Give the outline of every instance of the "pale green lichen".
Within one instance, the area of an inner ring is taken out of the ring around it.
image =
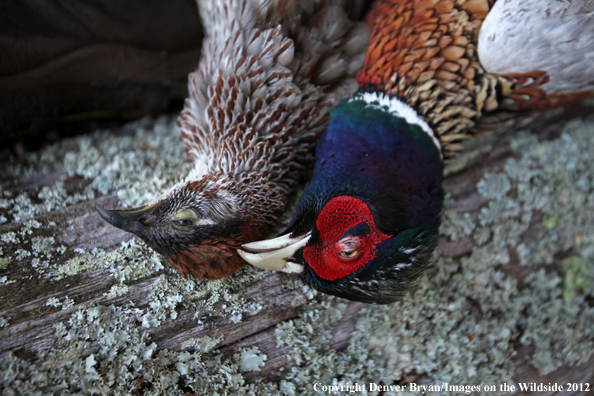
[[[181,344],[181,349],[191,349],[201,353],[206,353],[210,352],[222,341],[223,337],[221,336],[214,338],[207,336],[196,338],[193,337],[186,340]]]
[[[594,355],[594,329],[592,325],[594,318],[594,308],[590,307],[583,294],[571,299],[563,298],[560,276],[554,273],[547,273],[542,269],[529,275],[527,281],[530,286],[530,291],[524,290],[520,294],[525,314],[518,322],[523,331],[520,340],[522,344],[534,347],[536,351],[528,358],[543,376],[564,365],[584,364]],[[566,325],[571,322],[571,326]]]
[[[306,285],[302,285],[302,290],[307,299],[310,300],[314,299],[318,294],[317,290],[310,287],[311,286]]]
[[[468,213],[462,214],[452,209],[445,209],[442,213],[442,222],[440,226],[440,233],[449,237],[451,240],[456,241],[469,236],[472,234],[476,227],[474,222]],[[453,205],[449,196],[446,196],[445,201],[447,207]]]
[[[95,249],[92,253],[87,253],[82,249],[75,249],[75,253],[81,254],[54,268],[50,268],[51,272],[46,274],[47,277],[52,277],[57,280],[61,279],[66,276],[71,276],[87,270],[94,269],[100,266],[112,264],[112,261],[104,261],[97,258],[104,252],[100,249]]]
[[[237,360],[238,365],[241,372],[249,372],[260,371],[263,366],[264,368],[267,356],[259,351],[258,347],[253,347],[251,348],[245,348],[241,349],[238,355]]]
[[[161,275],[153,282],[151,295],[148,298],[151,316],[157,321],[157,325],[168,318],[175,319],[177,318],[176,306],[181,303],[184,293],[191,293],[193,290],[193,282],[186,282],[182,281],[178,282],[174,281],[176,285],[171,284],[169,279],[164,275]]]
[[[64,157],[64,166],[69,173],[83,176],[93,181],[86,189],[95,189],[102,193],[116,192],[125,206],[138,206],[151,200],[175,183],[190,171],[190,165],[181,150],[174,117],[159,117],[150,130],[142,126],[145,121],[129,124],[127,128],[133,132],[133,135],[114,137],[105,132],[76,138],[76,150],[69,151]]]
[[[145,243],[136,239],[122,242],[120,249],[109,252],[102,252],[101,260],[105,265],[108,264],[111,268],[112,275],[121,283],[135,280],[153,273],[159,272],[164,268],[162,256],[148,248]],[[120,261],[124,261],[122,265],[114,265]]]
[[[242,321],[244,316],[250,316],[256,314],[262,309],[262,305],[256,300],[247,301],[230,292],[231,289],[261,279],[262,274],[253,268],[245,267],[232,275],[220,280],[208,282],[197,280],[185,280],[173,271],[168,275],[162,275],[155,279],[148,297],[149,307],[143,321],[144,327],[157,326],[164,320],[177,318],[177,308],[181,305],[194,315],[198,324],[203,324],[199,316],[205,307],[210,309],[219,302],[218,310],[223,316],[228,317],[231,322],[238,323]]]
[[[219,353],[204,354],[198,351],[191,352],[185,351],[177,352],[164,349],[158,350],[156,345],[138,325],[144,312],[130,305],[119,307],[98,305],[79,309],[71,316],[67,324],[58,323],[54,326],[58,344],[53,350],[43,351],[40,357],[44,363],[39,366],[32,365],[10,353],[0,356],[0,366],[6,386],[3,395],[33,394],[43,389],[45,394],[96,394],[125,395],[138,392],[147,395],[181,395],[187,390],[192,390],[202,395],[233,394],[260,395],[277,394],[277,386],[272,384],[254,385],[245,383],[238,364],[231,360],[223,360]],[[63,362],[65,357],[70,364],[55,366],[51,362]],[[94,345],[94,352],[88,354],[80,353]],[[179,387],[180,382],[184,384],[185,390]]]
[[[63,304],[59,301],[59,299],[55,297],[52,297],[48,299],[46,303],[47,306],[55,307],[59,307]]]
[[[546,228],[550,230],[554,228],[556,225],[557,221],[559,217],[558,215],[547,216],[545,215],[542,220],[542,225]]]
[[[6,327],[10,326],[10,317],[0,317],[0,328],[2,327]]]
[[[80,193],[69,194],[64,187],[64,182],[57,182],[55,185],[42,187],[37,193],[24,192],[20,194],[13,200],[7,200],[7,204],[9,208],[5,214],[11,216],[13,221],[20,221],[25,220],[52,210],[58,209],[91,199],[95,197],[94,191],[90,190]],[[34,203],[34,199],[36,201],[41,200],[41,203]]]
[[[65,297],[64,301],[62,303],[62,310],[68,310],[74,306],[75,305],[74,300],[68,297]]]
[[[20,242],[20,240],[17,236],[15,232],[9,232],[2,234],[0,237],[4,243],[16,244]]]
[[[592,282],[590,271],[591,266],[587,259],[575,255],[565,259],[560,262],[560,268],[563,275],[563,296],[569,299],[572,299],[576,297],[578,293],[587,290]]]
[[[52,297],[47,300],[46,305],[46,306],[57,307],[62,307],[62,310],[67,310],[73,307],[74,305],[74,300],[70,299],[71,298],[65,296],[64,301],[60,301],[57,297]]]
[[[95,247],[91,252],[78,248],[73,250],[78,255],[61,264],[55,266],[51,266],[45,276],[58,280],[68,276],[75,275],[83,271],[102,268],[109,268],[113,276],[121,283],[143,277],[159,271],[163,269],[162,260],[160,256],[153,251],[148,249],[142,241],[132,240],[122,242],[120,248],[112,251],[106,251]],[[57,251],[66,251],[62,245]]]
[[[7,268],[13,261],[13,259],[12,258],[4,257],[0,257],[0,270],[3,270]],[[0,252],[1,254],[1,249]]]
[[[511,184],[509,179],[507,175],[499,173],[497,174],[490,173],[486,173],[479,183],[477,185],[477,189],[480,194],[487,198],[494,199],[501,198],[507,194],[511,188]]]
[[[15,254],[14,258],[18,261],[22,261],[32,256],[32,253],[26,250],[22,249],[18,249],[13,253]]]
[[[103,296],[107,297],[109,299],[113,299],[119,297],[128,293],[129,289],[128,285],[122,284],[117,284],[119,285],[114,285],[110,288],[109,292],[103,294]]]
[[[55,238],[51,236],[49,237],[36,236],[32,238],[30,237],[36,229],[42,228],[42,224],[36,220],[32,219],[24,222],[17,232],[8,232],[2,235],[2,241],[8,244],[3,248],[0,248],[0,253],[3,253],[5,247],[12,254],[1,259],[1,262],[10,264],[15,261],[31,260],[31,266],[36,269],[39,273],[43,273],[49,265],[49,260],[53,258],[56,253],[61,254],[67,249],[63,245],[58,248],[55,248]]]
[[[45,255],[48,259],[53,257],[51,252],[54,244],[55,244],[55,239],[52,237],[33,237],[31,246],[36,255]]]
[[[52,210],[69,206],[95,198],[98,191],[103,194],[117,193],[123,204],[137,206],[153,199],[189,172],[191,165],[182,153],[174,117],[161,116],[153,124],[146,119],[127,124],[122,131],[123,135],[116,136],[106,131],[98,131],[91,134],[63,140],[58,143],[47,147],[39,153],[27,153],[24,163],[11,163],[4,170],[4,177],[26,178],[44,174],[66,172],[52,186],[44,186],[35,191],[21,192],[15,197],[5,190],[4,197],[0,201],[0,208],[5,210],[5,220],[22,221]],[[64,178],[75,175],[86,177],[91,183],[78,191],[68,192],[65,187]]]
[[[32,219],[27,221],[23,222],[22,226],[18,231],[21,236],[30,235],[32,234],[34,229],[38,229],[42,227],[42,224],[38,221],[34,219]]]

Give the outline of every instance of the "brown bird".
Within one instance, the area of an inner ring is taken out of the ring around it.
[[[189,96],[178,120],[183,148],[194,167],[187,177],[151,203],[135,209],[107,210],[97,207],[99,214],[112,225],[135,234],[168,259],[168,263],[185,277],[191,276],[206,280],[217,279],[236,270],[245,263],[235,251],[241,244],[264,237],[285,209],[288,197],[313,163],[313,150],[316,139],[329,122],[329,112],[343,98],[352,94],[358,88],[354,77],[362,63],[370,32],[364,24],[352,22],[362,9],[361,2],[315,1],[218,0],[198,2],[206,33],[198,69],[189,75]]]

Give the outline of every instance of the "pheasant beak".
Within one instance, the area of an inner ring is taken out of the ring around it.
[[[130,232],[140,237],[144,236],[147,231],[148,225],[146,221],[147,217],[152,214],[156,206],[144,206],[132,209],[112,210],[107,210],[95,205],[95,207],[100,216],[106,221],[112,225],[125,231]]]
[[[272,239],[248,243],[242,245],[243,250],[239,249],[237,251],[240,256],[248,263],[259,268],[298,274],[304,271],[304,265],[289,261],[299,249],[306,245],[311,236],[311,232],[301,236],[292,239],[288,234]]]

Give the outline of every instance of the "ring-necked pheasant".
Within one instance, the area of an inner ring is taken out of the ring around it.
[[[485,112],[496,110],[533,110],[574,103],[594,94],[594,23],[590,23],[594,10],[593,1],[556,2],[552,1],[500,1],[491,8],[488,0],[378,0],[367,18],[372,32],[364,64],[358,75],[360,90],[333,110],[330,124],[318,141],[313,178],[297,206],[296,213],[283,236],[276,239],[246,244],[240,254],[254,266],[300,274],[305,282],[320,291],[358,301],[378,303],[392,303],[409,290],[427,266],[436,243],[442,202],[443,161],[461,148],[461,142],[471,136],[470,130]]]
[[[198,2],[206,33],[202,54],[197,70],[189,75],[189,95],[178,121],[183,149],[195,166],[189,175],[158,199],[140,208],[121,210],[96,209],[104,219],[115,226],[135,234],[165,256],[171,265],[185,277],[189,275],[205,280],[216,279],[236,270],[245,263],[235,251],[241,244],[264,237],[285,207],[288,196],[313,162],[313,149],[316,139],[329,123],[329,111],[358,88],[354,76],[362,64],[369,35],[367,25],[350,21],[349,13],[355,18],[362,8],[359,2],[312,0],[305,1],[220,0]]]

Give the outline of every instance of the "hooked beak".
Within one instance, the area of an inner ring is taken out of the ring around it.
[[[139,236],[143,236],[148,226],[141,221],[144,219],[154,211],[155,206],[144,206],[132,209],[108,210],[102,208],[96,205],[95,207],[100,216],[106,221],[112,225],[125,231],[133,233]]]
[[[237,251],[240,256],[251,265],[261,268],[276,271],[299,274],[304,271],[304,265],[289,261],[294,256],[295,252],[307,244],[311,236],[311,232],[299,237],[291,238],[288,234],[272,239],[248,243],[241,245],[244,250],[238,249]]]

